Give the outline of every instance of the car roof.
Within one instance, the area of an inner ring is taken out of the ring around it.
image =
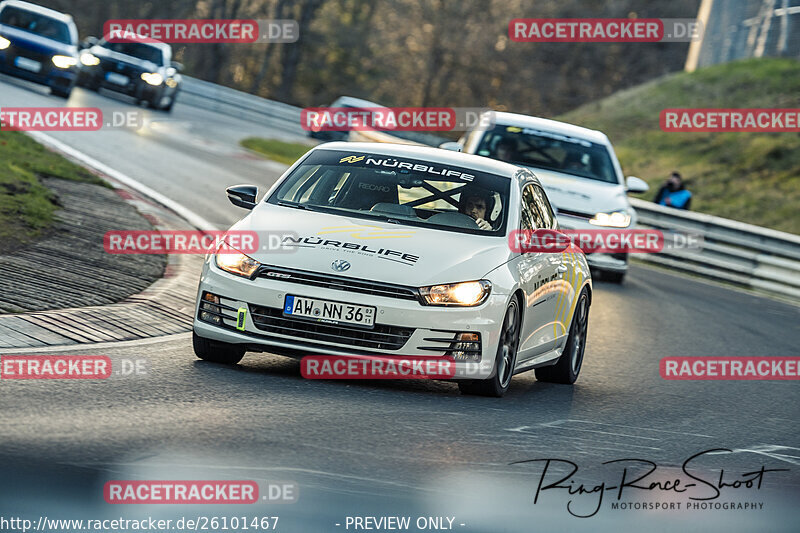
[[[9,7],[15,7],[29,11],[68,23],[73,21],[73,16],[48,8],[35,4],[19,0],[6,0],[1,2],[0,3],[0,8]]]
[[[152,46],[159,49],[172,48],[169,44],[157,40],[151,37],[144,36],[137,34],[132,34],[132,38],[127,38],[127,37],[122,40],[124,42],[130,42],[143,44]],[[121,41],[116,39],[114,43],[109,43],[108,39],[108,35],[103,35],[103,41],[108,44],[113,44]]]
[[[338,150],[356,152],[371,155],[381,155],[395,157],[405,157],[443,164],[465,167],[479,171],[512,178],[516,178],[517,173],[521,170],[526,170],[521,167],[501,161],[485,157],[432,147],[389,143],[351,142],[328,142],[316,146],[313,150]]]
[[[526,115],[504,112],[494,112],[494,123],[500,125],[515,126],[534,129],[561,134],[565,136],[582,139],[601,144],[610,144],[606,135],[599,131],[559,121]]]
[[[354,97],[348,96],[341,96],[335,100],[334,103],[355,107],[385,107],[385,106],[366,100]]]

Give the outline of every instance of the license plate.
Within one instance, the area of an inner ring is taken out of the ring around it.
[[[129,81],[129,77],[116,73],[110,72],[106,74],[106,80],[111,83],[119,85],[127,85]]]
[[[38,73],[41,69],[42,65],[40,62],[23,57],[16,57],[14,61],[15,64],[18,68]]]
[[[374,328],[375,307],[358,305],[287,295],[284,302],[283,315],[290,316],[331,324],[350,324],[367,328]]]

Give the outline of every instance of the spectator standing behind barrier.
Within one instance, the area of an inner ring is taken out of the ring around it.
[[[680,209],[689,210],[692,196],[691,192],[685,188],[680,173],[675,171],[660,188],[654,200],[655,203],[673,208]]]

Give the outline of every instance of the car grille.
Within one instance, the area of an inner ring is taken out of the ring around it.
[[[392,298],[419,301],[417,288],[393,284],[367,281],[355,278],[344,277],[273,266],[263,265],[258,272],[258,276],[285,282],[301,284],[325,288]]]
[[[404,346],[413,333],[415,329],[379,324],[375,324],[374,329],[366,329],[345,325],[338,325],[326,324],[284,317],[281,309],[250,305],[250,314],[253,322],[258,329],[271,333],[318,341],[322,341],[351,346],[387,350],[399,350]]]

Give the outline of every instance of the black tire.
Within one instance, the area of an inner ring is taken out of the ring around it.
[[[174,97],[170,98],[169,103],[165,106],[161,108],[161,110],[167,113],[171,112],[176,99],[175,95]]]
[[[588,326],[589,300],[588,291],[585,287],[579,295],[567,343],[561,356],[555,365],[539,368],[534,371],[538,381],[565,384],[572,384],[577,380],[582,364],[585,348]]]
[[[496,397],[502,397],[508,390],[513,376],[519,342],[519,338],[521,319],[520,305],[518,300],[515,296],[508,305],[501,331],[501,336],[496,356],[495,371],[492,377],[484,380],[464,380],[459,382],[459,388],[462,394]]]
[[[206,361],[232,365],[237,363],[243,358],[245,351],[244,346],[209,340],[199,336],[193,331],[193,348],[196,356],[201,359]]]

